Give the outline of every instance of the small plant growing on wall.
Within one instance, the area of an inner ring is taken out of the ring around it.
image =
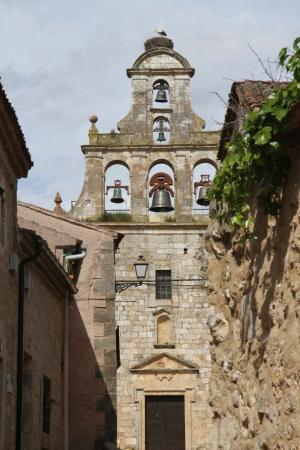
[[[300,95],[300,36],[294,42],[292,51],[285,48],[281,49],[278,59],[280,65],[293,79],[274,92],[268,97],[259,111],[250,111],[246,117],[243,133],[237,133],[234,138],[227,146],[227,153],[213,182],[209,194],[209,199],[217,201],[217,218],[222,225],[226,224],[234,232],[238,232],[242,241],[252,236],[252,229],[254,218],[250,210],[250,197],[255,194],[257,204],[265,215],[278,216],[281,206],[281,192],[289,170],[290,162],[284,144],[284,135],[290,122],[291,112],[295,104],[299,103]]]
[[[110,213],[105,212],[100,216],[99,221],[102,222],[130,222],[132,221],[132,217],[131,214],[126,213],[122,212]]]

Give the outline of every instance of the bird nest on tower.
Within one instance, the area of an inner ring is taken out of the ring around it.
[[[166,37],[162,36],[157,36],[147,40],[144,45],[146,51],[148,51],[155,48],[162,47],[173,49],[174,45],[172,40]]]

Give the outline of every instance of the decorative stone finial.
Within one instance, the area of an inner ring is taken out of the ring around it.
[[[93,124],[95,124],[98,120],[98,116],[96,115],[92,115],[89,117],[89,121]]]
[[[91,135],[96,134],[94,135],[98,134],[98,130],[96,126],[96,124],[98,120],[98,116],[96,115],[91,115],[89,118],[89,120],[91,124],[90,131],[89,129],[89,134]]]
[[[62,200],[59,192],[57,192],[54,199],[55,205],[54,209],[53,211],[57,214],[63,214],[64,212],[61,206]]]

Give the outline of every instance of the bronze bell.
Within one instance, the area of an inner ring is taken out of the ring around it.
[[[111,199],[111,202],[116,203],[122,203],[124,202],[124,198],[122,197],[122,193],[121,188],[117,187],[115,187],[113,193],[113,195]]]
[[[157,94],[155,101],[156,102],[163,103],[167,103],[168,101],[166,92],[165,88],[159,86]]]
[[[160,142],[166,141],[166,139],[164,133],[165,132],[159,132],[158,135],[157,141]]]
[[[202,186],[201,188],[200,186],[199,194],[198,198],[196,202],[197,204],[203,206],[207,206],[209,205],[210,201],[207,194],[208,194],[209,188],[210,190],[209,186]]]
[[[150,207],[150,211],[157,212],[166,212],[173,211],[174,209],[171,202],[170,194],[168,191],[161,189],[155,191],[153,195],[152,206]]]

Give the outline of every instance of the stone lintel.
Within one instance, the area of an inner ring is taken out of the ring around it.
[[[169,349],[173,349],[175,348],[175,344],[154,344],[154,346],[153,344],[154,348],[162,349],[164,348]]]
[[[149,231],[150,233],[155,231],[168,233],[169,231],[176,235],[176,231],[180,234],[182,233],[195,234],[195,230],[199,232],[199,234],[203,234],[206,230],[209,222],[208,216],[203,216],[203,223],[199,222],[171,223],[132,223],[128,222],[124,223],[118,222],[102,222],[94,225],[105,228],[119,230],[117,231],[123,230],[124,233],[129,234],[130,232],[135,233],[139,231],[145,234]]]
[[[108,145],[102,144],[94,145],[90,145],[86,144],[81,146],[82,152],[83,154],[87,154],[94,153],[96,158],[98,152],[111,152],[112,148],[114,152],[134,151],[141,152],[146,152],[146,153],[167,151],[168,152],[173,152],[179,150],[186,152],[193,150],[214,150],[217,144],[218,144],[219,134],[218,132],[202,132],[198,134],[200,134],[204,137],[212,138],[212,142],[210,142],[184,143],[168,145],[139,144],[126,144],[122,145],[118,142],[112,143]]]
[[[168,68],[146,69],[136,69],[130,68],[132,69],[127,69],[127,76],[130,78],[136,75],[144,75],[148,77],[161,75],[162,76],[188,75],[189,77],[193,77],[195,72],[195,68],[184,69],[186,68]]]
[[[130,369],[130,372],[136,373],[151,374],[165,374],[170,373],[174,374],[199,373],[199,369],[198,368],[192,369],[194,368],[188,368],[186,369]]]
[[[161,114],[172,113],[173,111],[173,109],[171,108],[161,108],[154,107],[150,108],[150,110],[152,113],[163,113]]]

